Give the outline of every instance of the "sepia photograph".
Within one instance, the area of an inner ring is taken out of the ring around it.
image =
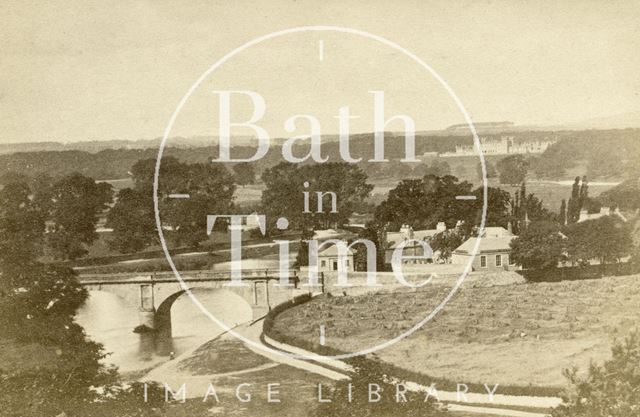
[[[640,2],[626,0],[397,0],[267,0],[227,2],[219,0],[3,0],[0,4],[0,417],[640,417]]]

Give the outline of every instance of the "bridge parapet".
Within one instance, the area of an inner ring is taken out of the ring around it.
[[[161,272],[135,272],[119,273],[97,274],[79,274],[79,280],[81,284],[86,285],[118,283],[122,283],[142,281],[147,282],[151,281],[156,282],[179,282],[176,277],[173,271],[163,271]],[[198,270],[179,272],[183,281],[230,281],[230,271],[225,271]],[[243,280],[251,281],[260,280],[280,280],[284,273],[277,269],[250,269],[242,271]],[[287,271],[290,282],[295,286],[299,280],[299,270],[289,270]]]

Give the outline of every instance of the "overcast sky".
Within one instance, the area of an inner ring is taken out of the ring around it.
[[[155,138],[161,135],[173,110],[194,81],[223,55],[251,39],[277,30],[306,25],[332,25],[350,27],[380,35],[415,53],[435,69],[454,90],[475,121],[512,121],[518,124],[556,124],[640,110],[640,3],[633,1],[426,1],[422,0],[370,1],[201,1],[37,1],[5,0],[0,5],[0,142],[57,140],[66,141]],[[240,53],[203,84],[179,118],[174,134],[188,135],[217,135],[215,89],[254,89],[266,98],[268,112],[263,123],[273,137],[284,135],[283,120],[294,114],[315,114],[322,123],[322,133],[335,133],[337,108],[347,104],[357,116],[351,131],[371,131],[371,90],[385,90],[388,114],[404,112],[415,118],[418,129],[441,128],[464,120],[448,96],[429,74],[400,53],[368,39],[337,33],[300,33],[266,42]],[[248,115],[247,103],[238,103],[238,119]],[[319,56],[320,40],[324,46],[322,61]]]

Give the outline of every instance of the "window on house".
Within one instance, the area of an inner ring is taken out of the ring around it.
[[[325,260],[321,260],[321,267],[326,267],[326,262]]]
[[[487,260],[486,256],[482,255],[480,257],[480,264],[481,268],[486,268],[487,266]]]
[[[349,261],[347,258],[346,262],[346,266],[349,266]]]
[[[497,254],[499,255],[496,255],[495,263],[496,267],[498,267],[502,266],[502,258],[501,254]]]

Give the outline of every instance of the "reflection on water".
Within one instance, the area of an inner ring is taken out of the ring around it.
[[[132,331],[138,324],[138,308],[130,305],[122,298],[114,294],[102,291],[89,291],[89,298],[79,310],[76,317],[77,323],[84,327],[86,332],[92,340],[103,344],[106,352],[111,353],[104,361],[116,365],[123,371],[142,369],[149,367],[151,363],[141,360],[142,355],[139,335]]]
[[[177,355],[194,348],[219,335],[223,330],[197,306],[187,294],[183,294],[174,303],[171,310],[171,314],[173,350]],[[194,288],[191,292],[204,307],[215,317],[229,327],[233,327],[239,324],[252,320],[252,310],[250,305],[240,296],[228,290],[218,289]]]
[[[157,343],[154,339],[155,333],[137,334],[132,331],[139,323],[137,306],[131,306],[122,298],[114,294],[103,291],[90,291],[89,299],[77,313],[76,320],[84,328],[91,339],[103,344],[106,352],[111,353],[104,361],[117,366],[124,372],[149,368],[158,363],[168,359],[165,357],[156,355],[155,351]],[[172,340],[170,349],[177,355],[191,351],[207,341],[217,336],[222,332],[221,328],[196,306],[188,295],[184,294],[176,299],[171,309]],[[192,293],[210,313],[230,327],[252,320],[252,311],[250,305],[240,296],[230,291],[222,289],[193,288]],[[161,300],[156,300],[158,305]]]

